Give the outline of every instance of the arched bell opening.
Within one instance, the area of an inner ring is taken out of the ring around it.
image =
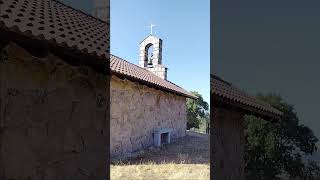
[[[149,67],[153,67],[153,60],[154,50],[154,46],[151,44],[150,44],[146,46],[146,56],[147,66]]]

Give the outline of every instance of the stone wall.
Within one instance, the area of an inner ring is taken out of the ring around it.
[[[244,145],[245,141],[244,137],[243,116],[240,112],[215,107],[213,110],[213,132],[213,143],[211,151],[213,152],[213,173],[213,179],[221,179],[226,180],[228,179],[233,180],[235,179],[240,180],[244,180],[244,168],[245,164],[244,159]]]
[[[122,80],[114,76],[111,79],[111,84],[110,88],[111,94],[111,111],[110,109],[111,117],[110,127],[111,141],[111,156],[113,157],[126,156],[133,152],[146,148],[153,144],[153,130],[156,128],[173,128],[172,137],[174,139],[185,136],[186,126],[186,98],[152,88],[127,80]]]
[[[9,43],[1,50],[0,67],[0,179],[5,180],[9,179],[44,180],[75,179],[79,180],[100,179],[106,179],[106,160],[108,149],[107,144],[107,109],[109,97],[107,93],[108,81],[106,76],[87,67],[74,67],[50,53],[46,58],[36,58],[15,44]]]

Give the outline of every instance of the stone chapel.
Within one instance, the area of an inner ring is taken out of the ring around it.
[[[191,94],[167,79],[167,69],[162,60],[162,40],[151,33],[139,44],[138,54],[139,52],[139,60],[135,65],[115,55],[111,55],[110,60],[111,80],[110,89],[111,103],[110,113],[111,117],[110,124],[110,151],[111,157],[118,157],[129,156],[133,153],[153,145],[155,136],[154,131],[160,128],[168,129],[172,130],[170,139],[174,139],[185,136],[186,126],[186,98],[197,98]],[[106,12],[109,12],[109,8],[106,5],[105,0],[94,0],[94,10],[93,15],[107,22],[109,19]]]
[[[111,157],[125,156],[150,146],[154,143],[155,130],[161,128],[167,128],[171,129],[171,139],[176,139],[185,136],[186,128],[186,98],[196,98],[194,95],[171,82],[167,78],[167,69],[164,65],[162,59],[162,40],[156,36],[150,35],[140,43],[139,55],[140,54],[139,66],[111,54],[111,73],[112,75],[110,87],[111,97],[111,107],[110,111],[111,115],[110,125],[111,143]],[[150,48],[154,51],[148,55]]]
[[[95,11],[96,15],[105,19],[98,18],[66,5],[57,0],[0,0],[0,179],[85,179],[89,176],[104,180],[108,153],[113,157],[129,156],[133,153],[139,151],[159,142],[156,138],[164,131],[163,141],[169,142],[185,135],[186,127],[186,98],[197,98],[187,91],[167,79],[167,69],[162,62],[162,40],[152,35],[145,38],[140,44],[140,49],[136,48],[141,57],[136,65],[110,53],[109,40],[109,14],[101,12],[104,8],[108,8],[109,4],[95,3]],[[148,56],[149,48],[153,49],[152,54]],[[110,138],[108,133],[110,124]]]

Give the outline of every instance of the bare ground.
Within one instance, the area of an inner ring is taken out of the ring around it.
[[[201,135],[199,136],[195,133],[187,133],[189,134],[173,143],[165,145],[160,148],[154,148],[146,151],[142,154],[136,157],[127,159],[126,161],[113,162],[111,166],[111,180],[116,180],[125,179],[132,180],[137,179],[168,180],[178,179],[195,180],[204,180],[209,179],[210,170],[209,167],[209,140],[208,136]]]

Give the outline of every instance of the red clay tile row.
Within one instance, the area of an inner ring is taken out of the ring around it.
[[[113,55],[111,55],[110,60],[110,64],[111,72],[113,72],[121,74],[141,81],[149,84],[149,83],[159,88],[176,93],[189,98],[198,98],[192,94],[191,93],[176,85],[169,81],[163,79],[157,76],[151,72],[138,66],[131,63],[125,60]]]
[[[271,105],[261,101],[253,97],[238,89],[231,84],[212,74],[211,79],[211,90],[213,94],[214,95],[239,103],[248,106],[267,112],[277,115],[281,115],[283,113],[278,110],[272,107]]]
[[[75,48],[84,53],[92,54],[101,57],[105,57],[109,56],[109,30],[108,32],[109,24],[103,21],[86,14],[78,10],[74,9],[55,0],[0,0],[0,29],[2,29],[26,35],[31,38],[39,39],[53,42],[63,47]]]
[[[109,59],[109,32],[108,30],[109,24],[82,12],[74,9],[55,0],[0,0],[0,29],[25,35],[31,38],[45,40],[59,45],[63,47],[75,48],[84,53],[93,54],[97,56],[104,57],[104,60]],[[176,85],[168,81],[162,79],[150,72],[115,56],[111,56],[111,61],[110,65],[111,71],[139,80],[145,83],[151,84],[162,89],[170,91],[191,98],[196,98],[195,96]]]

